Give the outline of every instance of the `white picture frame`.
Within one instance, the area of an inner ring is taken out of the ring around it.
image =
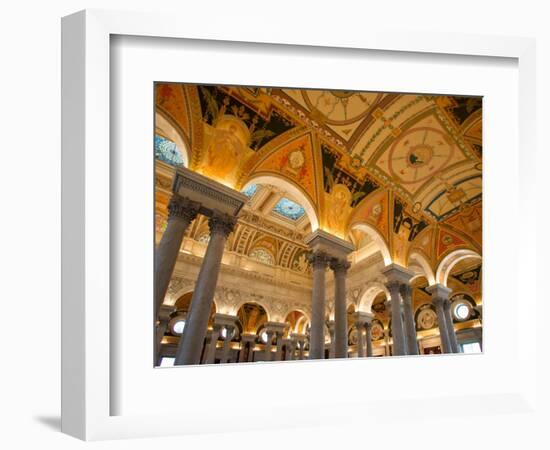
[[[343,35],[311,32],[306,36],[298,30],[289,29],[283,34],[274,26],[256,25],[246,28],[223,26],[207,29],[199,22],[189,22],[183,29],[178,18],[168,15],[87,10],[64,18],[62,24],[62,91],[63,123],[62,146],[62,431],[84,440],[160,436],[226,430],[261,429],[269,418],[271,427],[326,425],[360,416],[375,419],[382,405],[361,403],[367,395],[358,392],[356,401],[337,399],[338,389],[316,402],[309,399],[301,405],[271,405],[257,422],[240,414],[235,419],[211,420],[212,402],[201,405],[199,396],[191,398],[188,406],[194,413],[184,415],[137,412],[113,415],[113,391],[122,387],[113,381],[111,367],[117,355],[112,349],[110,336],[115,335],[110,299],[116,291],[111,275],[111,221],[111,188],[116,182],[117,174],[111,172],[110,149],[112,138],[110,127],[112,36],[154,37],[195,41],[231,42],[238,46],[255,45],[270,51],[270,44],[285,44],[277,47],[277,52],[291,52],[293,46],[316,48],[322,52],[357,51],[397,52],[408,55],[412,59],[445,54],[449,58],[504,58],[516,61],[519,85],[518,112],[519,179],[513,188],[518,201],[515,206],[524,219],[520,224],[522,238],[511,251],[520,259],[534,263],[518,266],[518,282],[532,279],[535,268],[536,241],[529,229],[535,227],[534,186],[529,177],[535,166],[535,41],[528,38],[479,36],[439,33],[389,33],[380,28]],[[513,377],[489,395],[478,392],[466,397],[449,390],[453,403],[438,395],[426,397],[420,408],[429,414],[435,408],[444,416],[466,416],[474,406],[480,414],[497,414],[504,408],[519,414],[536,413],[536,356],[533,344],[528,351],[516,352],[519,363]],[[389,406],[383,410],[385,416],[397,420],[418,410],[419,405],[414,398],[397,393],[390,401],[399,403],[399,409]],[[321,368],[337,378],[342,368],[341,362],[313,361],[300,364],[303,375],[311,377]],[[536,285],[528,282],[522,285],[523,305],[529,311],[536,310]],[[280,365],[257,365],[253,376],[260,379],[275,371],[283,378],[290,375]],[[378,370],[402,371],[406,363],[404,359],[390,358]],[[346,369],[361,377],[365,375],[365,361],[349,361]],[[429,358],[425,369],[408,365],[407,370],[446,370]],[[521,312],[513,317],[518,322],[509,325],[517,331],[529,319]],[[249,366],[230,368],[233,374],[244,377]],[[196,376],[197,368],[183,368],[182,376]],[[212,373],[204,371],[199,376],[211,379]],[[491,325],[485,329],[491,342]],[[447,359],[446,364],[453,366],[453,360]]]

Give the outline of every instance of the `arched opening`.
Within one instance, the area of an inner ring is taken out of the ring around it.
[[[289,338],[291,334],[301,334],[305,335],[307,331],[307,328],[309,321],[308,317],[301,311],[297,310],[293,310],[288,313],[285,319],[285,323],[288,323],[288,328],[287,335]]]
[[[418,277],[425,277],[428,281],[429,285],[435,284],[435,276],[431,267],[427,259],[420,253],[416,252],[412,252],[409,256],[407,265],[409,269],[415,273],[413,280]]]
[[[359,252],[361,257],[357,260],[363,259],[378,251],[381,255],[385,265],[388,265],[392,263],[391,255],[387,244],[382,235],[372,226],[366,223],[357,223],[352,226],[351,233],[359,231],[364,234],[368,239],[358,240],[356,236],[354,239],[362,246],[357,250],[366,249],[362,252]]]
[[[264,214],[266,211],[266,207],[285,218],[296,222],[301,219],[303,215],[307,216],[312,232],[319,228],[319,222],[316,210],[312,202],[300,187],[285,178],[271,175],[261,175],[257,176],[253,176],[243,187],[240,191],[251,197],[258,194],[258,187],[264,185],[276,187],[277,193],[269,199],[265,199],[265,203],[262,207]]]
[[[269,320],[266,309],[258,303],[246,302],[239,307],[237,311],[237,316],[242,326],[242,330],[244,334],[248,334],[257,335],[261,327]]]
[[[160,153],[159,158],[170,164],[177,166],[179,161],[178,156],[181,157],[181,165],[188,168],[190,157],[189,146],[186,141],[187,141],[169,121],[161,113],[157,112],[155,115],[155,151],[156,155]],[[173,143],[174,145],[170,147],[169,143]]]
[[[437,269],[435,277],[437,283],[440,283],[447,286],[448,278],[451,271],[455,265],[462,261],[467,259],[471,259],[477,261],[481,260],[481,256],[476,252],[472,250],[466,249],[459,249],[461,250],[456,250],[450,253],[442,259]]]
[[[389,298],[389,293],[385,285],[381,282],[369,282],[365,287],[358,303],[357,310],[363,312],[370,313],[374,313],[374,310],[372,309],[375,299],[382,293],[384,294],[384,298]]]

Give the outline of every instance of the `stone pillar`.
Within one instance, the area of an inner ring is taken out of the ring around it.
[[[391,352],[389,340],[390,335],[389,337],[390,332],[389,328],[384,330],[384,337],[385,351],[385,355],[387,356],[391,356]]]
[[[358,311],[354,315],[354,320],[358,335],[357,344],[357,350],[358,348],[357,355],[359,357],[366,357],[365,351],[366,341],[365,330],[367,321],[369,321],[371,316],[366,313]]]
[[[272,345],[272,341],[275,334],[275,330],[266,330],[267,338],[264,348],[264,361],[271,361],[272,359],[272,351],[271,353]]]
[[[194,364],[199,363],[201,345],[205,335],[221,264],[225,243],[228,236],[233,230],[236,222],[235,217],[215,212],[209,220],[210,238],[200,271],[193,295],[183,335],[177,350],[175,365]]]
[[[452,353],[453,351],[452,345],[449,339],[449,335],[447,319],[445,309],[445,305],[448,301],[448,297],[451,291],[450,289],[440,284],[427,287],[427,291],[432,295],[432,303],[435,307],[437,316],[442,350],[443,353]]]
[[[451,303],[450,299],[447,299],[444,304],[444,308],[447,325],[447,330],[449,338],[449,343],[453,353],[460,353],[460,346],[459,346],[454,326],[451,309]]]
[[[361,358],[365,357],[365,345],[366,341],[365,336],[365,324],[361,322],[360,323],[356,322],[357,340],[357,357]]]
[[[414,320],[414,314],[412,304],[412,287],[408,284],[401,284],[400,291],[403,303],[403,310],[404,322],[407,346],[408,354],[411,355],[418,355],[419,353],[416,330],[416,326]]]
[[[291,338],[294,342],[294,346],[293,359],[303,360],[304,358],[305,335],[295,333],[291,333]],[[298,354],[296,359],[296,350],[298,350]]]
[[[330,338],[329,357],[331,359],[335,357],[335,321],[333,320],[328,320],[326,324],[328,329]]]
[[[372,318],[365,323],[366,333],[366,355],[367,357],[371,357],[373,356],[372,335]]]
[[[283,338],[282,341],[284,348],[284,360],[287,361],[292,360],[293,343],[292,339],[288,338]]]
[[[393,349],[393,355],[407,355],[403,319],[401,311],[400,294],[400,283],[397,281],[389,281],[386,285],[390,293],[390,301],[388,302],[388,306],[391,310]]]
[[[220,361],[223,364],[229,362],[230,358],[231,343],[233,335],[235,330],[235,325],[231,325],[227,324],[229,325],[225,325],[225,331],[226,329],[223,348],[222,357]]]
[[[256,339],[256,335],[250,334],[243,334],[241,337],[241,354],[239,358],[240,363],[245,361],[245,352],[246,354],[246,361],[251,362],[253,357],[253,353]]]
[[[382,272],[388,280],[386,284],[390,294],[392,328],[393,346],[393,355],[408,355],[408,347],[403,318],[401,299],[401,285],[408,284],[413,275],[413,273],[407,269],[396,264],[390,264],[383,269]]]
[[[347,358],[348,354],[348,333],[347,318],[346,295],[346,274],[351,264],[345,259],[338,259],[334,258],[331,262],[330,266],[334,273],[335,293],[334,305],[335,321],[335,358]]]
[[[217,343],[222,327],[218,324],[214,324],[213,328],[210,335],[210,342],[207,351],[206,364],[214,364],[215,362]]]
[[[275,333],[276,339],[276,351],[274,357],[274,361],[280,361],[282,360],[283,340],[283,331],[279,331]]]
[[[169,215],[166,228],[155,252],[155,317],[158,317],[161,306],[163,303],[177,259],[185,232],[192,221],[199,214],[200,204],[185,197],[174,194],[171,199],[168,206]]]
[[[305,342],[306,336],[302,334],[292,333],[291,337],[296,344],[295,344],[298,350],[298,360],[303,360],[304,358]]]
[[[174,306],[162,305],[158,315],[158,322],[156,327],[155,346],[155,365],[160,365],[161,356],[160,354],[161,342],[166,331],[171,317],[170,316],[172,312],[174,312],[175,308]]]
[[[324,359],[324,343],[325,339],[324,335],[325,315],[325,273],[328,263],[328,259],[325,253],[320,251],[314,251],[310,259],[313,270],[312,308],[312,312],[310,334],[309,359]]]

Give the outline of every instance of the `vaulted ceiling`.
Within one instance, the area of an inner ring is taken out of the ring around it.
[[[173,84],[156,84],[157,134],[174,142],[173,133],[158,125],[159,119],[168,123],[188,148],[183,160],[188,160],[190,168],[246,193],[250,199],[248,210],[276,224],[304,234],[315,225],[351,241],[359,247],[371,241],[371,235],[359,225],[368,225],[386,244],[394,261],[404,263],[412,251],[422,254],[434,267],[450,250],[465,247],[481,252],[482,132],[482,99],[477,97],[464,97],[367,92]]]

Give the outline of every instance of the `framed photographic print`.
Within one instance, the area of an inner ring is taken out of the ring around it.
[[[198,25],[182,29],[177,19],[166,15],[88,11],[63,18],[63,432],[89,440],[251,429],[359,421],[396,420],[421,408],[428,415],[463,417],[500,412],[503,402],[515,413],[529,412],[535,395],[535,360],[520,350],[526,317],[517,311],[520,284],[524,303],[535,301],[528,268],[517,261],[532,254],[535,239],[509,242],[505,228],[523,230],[532,225],[529,168],[533,163],[534,42],[528,39],[439,34],[390,34],[381,30],[344,36],[290,32],[283,37],[274,29],[223,28],[207,32]],[[230,410],[229,414],[213,414],[213,409]]]

